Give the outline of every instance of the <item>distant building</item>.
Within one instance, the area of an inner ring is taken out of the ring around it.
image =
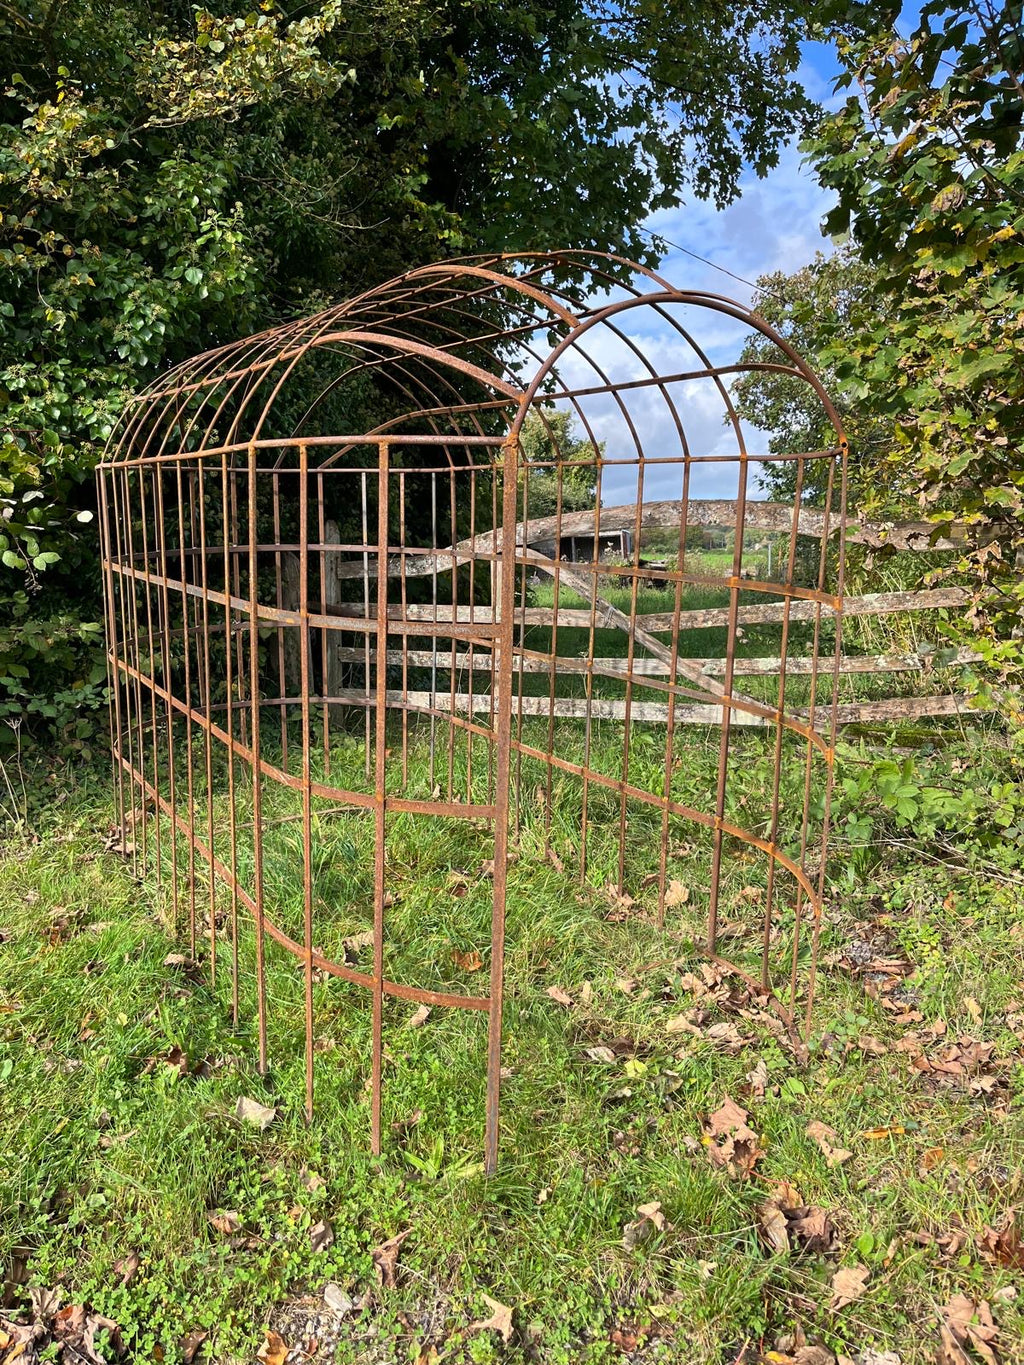
[[[595,562],[595,538],[593,534],[564,535],[558,539],[551,537],[534,540],[529,543],[529,549],[544,557],[569,562]],[[601,532],[598,538],[598,553],[596,557],[599,561],[605,559],[610,555],[627,560],[632,558],[635,539],[631,530],[616,531]]]

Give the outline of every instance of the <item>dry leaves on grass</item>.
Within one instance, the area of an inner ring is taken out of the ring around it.
[[[430,1007],[425,1004],[421,1004],[407,1022],[407,1027],[411,1029],[422,1027],[430,1016],[431,1012]]]
[[[81,1365],[84,1361],[94,1365],[106,1365],[112,1355],[119,1359],[125,1355],[126,1349],[117,1323],[83,1305],[75,1304],[60,1308],[61,1290],[36,1287],[30,1291],[33,1319],[30,1323],[20,1322],[0,1316],[0,1356],[5,1362],[33,1365],[42,1358],[50,1360],[59,1357],[67,1365]]]
[[[765,1061],[761,1057],[752,1070],[746,1073],[745,1080],[747,1091],[752,1098],[763,1098],[769,1082],[769,1074]]]
[[[809,1123],[805,1129],[805,1134],[817,1143],[825,1157],[827,1165],[831,1167],[842,1164],[853,1156],[853,1152],[835,1145],[837,1134],[833,1129],[821,1121],[816,1120]]]
[[[284,1365],[290,1349],[279,1333],[268,1328],[265,1331],[264,1340],[257,1352],[257,1358],[265,1365]]]
[[[626,892],[621,890],[612,882],[608,882],[604,888],[604,893],[611,907],[604,917],[607,922],[622,922],[631,917],[635,903],[634,899]]]
[[[559,986],[553,985],[546,989],[546,995],[558,1004],[570,1009],[574,1003],[572,997]]]
[[[832,1296],[829,1306],[832,1312],[837,1312],[863,1295],[870,1275],[869,1269],[862,1264],[840,1267],[833,1276],[831,1282]]]
[[[237,1211],[218,1210],[207,1215],[208,1220],[215,1230],[224,1235],[231,1235],[241,1231],[242,1221]]]
[[[664,901],[666,908],[672,909],[685,905],[690,899],[690,888],[677,879],[671,879],[666,889]]]
[[[1024,1270],[1024,1242],[1022,1238],[1016,1210],[1011,1208],[1004,1217],[999,1228],[987,1227],[978,1240],[978,1248],[985,1259],[1010,1269]]]
[[[326,1221],[321,1221],[309,1228],[309,1237],[312,1251],[316,1253],[330,1248],[334,1241],[334,1233],[332,1225]]]
[[[972,1353],[987,1365],[998,1365],[999,1359],[993,1345],[999,1334],[989,1304],[983,1300],[976,1303],[966,1296],[958,1294],[953,1296],[941,1311],[938,1365],[975,1365]]]
[[[263,1105],[248,1097],[239,1097],[236,1104],[235,1111],[236,1118],[257,1128],[261,1131],[265,1131],[273,1122],[277,1114],[276,1108]]]
[[[819,1207],[804,1204],[797,1190],[786,1181],[774,1186],[769,1196],[757,1209],[758,1232],[761,1242],[771,1254],[788,1254],[794,1251],[805,1251],[812,1254],[828,1254],[836,1248],[837,1238],[829,1214]]]
[[[714,1166],[727,1170],[730,1175],[743,1179],[751,1175],[755,1165],[763,1154],[758,1136],[747,1124],[748,1113],[727,1095],[720,1108],[710,1115],[705,1128],[706,1137],[710,1140],[708,1147],[708,1157]]]
[[[396,1272],[401,1246],[413,1229],[410,1228],[392,1237],[371,1252],[371,1257],[376,1270],[380,1287],[391,1288],[396,1285]]]
[[[967,1036],[960,1036],[955,1041],[929,1051],[917,1052],[915,1047],[906,1046],[911,1039],[916,1043],[916,1035],[908,1035],[901,1043],[900,1050],[912,1051],[911,1066],[934,1085],[943,1085],[966,1089],[974,1094],[987,1095],[1006,1084],[1005,1076],[1006,1062],[994,1059],[995,1044],[989,1042],[980,1042]]]
[[[479,952],[475,950],[463,951],[453,948],[452,953],[453,961],[460,970],[471,973],[481,970],[483,966],[483,960]]]
[[[484,1293],[482,1297],[487,1306],[491,1311],[491,1317],[471,1323],[469,1330],[472,1332],[490,1330],[497,1332],[501,1337],[503,1342],[507,1345],[511,1337],[513,1329],[512,1316],[512,1309]]]
[[[653,1201],[638,1206],[636,1210],[638,1217],[625,1226],[622,1241],[623,1249],[630,1250],[644,1242],[656,1232],[663,1232],[672,1228],[662,1211],[660,1201]]]

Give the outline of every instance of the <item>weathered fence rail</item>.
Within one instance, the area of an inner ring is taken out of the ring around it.
[[[732,606],[683,607],[679,612],[624,613],[599,596],[587,607],[530,605],[529,594],[514,607],[514,622],[520,633],[536,627],[551,632],[552,651],[532,650],[521,640],[516,668],[519,676],[550,676],[594,679],[659,688],[674,670],[719,695],[723,677],[814,676],[815,659],[792,654],[749,657],[690,657],[684,647],[674,659],[664,633],[729,627],[785,626],[835,620],[838,604],[789,596],[780,581],[779,600],[771,600],[773,582],[742,580],[740,591],[761,592],[768,600]],[[532,548],[538,542],[605,531],[677,529],[682,515],[690,526],[735,528],[736,502],[712,500],[662,501],[530,519],[515,528],[519,570],[559,580],[562,594],[594,595],[604,566],[560,563]],[[386,650],[386,665],[405,671],[404,687],[387,692],[388,706],[430,714],[486,714],[493,706],[487,689],[474,688],[474,678],[493,672],[486,640],[468,639],[463,649],[414,647]],[[324,604],[327,615],[364,621],[377,617],[375,556],[347,557],[330,523],[323,551],[336,545],[338,553],[325,556]],[[600,695],[600,682],[591,696],[518,694],[513,705],[518,716],[610,719],[665,724],[670,716],[666,702]],[[934,642],[907,649],[840,655],[834,666],[838,676],[917,674],[924,677],[977,662],[980,655],[968,647],[953,649]],[[843,618],[883,618],[961,609],[971,600],[967,588],[950,586],[846,596],[840,605]],[[913,553],[947,552],[960,545],[959,527],[941,536],[926,522],[879,523],[848,516],[845,523],[846,542]],[[483,532],[451,546],[388,557],[388,577],[403,580],[437,577],[463,565],[498,560],[493,532]],[[836,714],[839,724],[960,715],[965,703],[953,691],[921,696],[897,696],[839,703]],[[814,508],[751,502],[744,508],[744,527],[772,534],[792,533],[819,541],[837,536],[842,523]],[[453,605],[438,599],[427,603],[391,603],[388,616],[425,625],[495,626],[503,613],[490,603]],[[335,703],[368,705],[367,690],[340,685],[347,668],[376,669],[377,653],[364,638],[353,645],[336,636],[328,659],[328,693]],[[559,647],[558,631],[620,632],[632,640],[629,659],[594,651],[585,656]],[[675,703],[671,717],[676,724],[720,725],[724,708],[710,701]],[[642,566],[638,561],[613,568],[622,586],[642,577],[649,586],[674,587],[676,575]],[[735,709],[733,724],[763,728],[774,722],[766,715]],[[410,682],[409,669],[447,673],[452,683],[425,689],[421,673]],[[683,574],[684,586],[726,586],[705,574]],[[345,584],[363,580],[363,600],[345,600]]]

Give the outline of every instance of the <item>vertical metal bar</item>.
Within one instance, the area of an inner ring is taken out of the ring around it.
[[[280,703],[280,718],[281,767],[288,772],[288,742],[286,697],[288,688],[286,674],[285,629],[279,622],[276,630]],[[275,601],[279,611],[284,605],[281,541],[280,474],[275,470],[272,476],[273,533],[274,537]]]
[[[184,526],[184,502],[182,462],[179,458],[175,461],[176,479],[178,544],[181,579],[180,583],[183,623],[185,699],[187,708],[186,727],[187,788],[189,833],[188,864],[189,950],[194,958],[196,950],[195,837],[195,803],[193,753],[193,738],[191,670],[191,632],[189,598],[186,588],[188,573]]]
[[[500,607],[500,571],[498,555],[499,517],[498,487],[499,468],[492,456],[489,463],[491,498],[490,574],[491,594],[491,618],[494,625],[498,623]],[[489,703],[488,724],[492,739],[487,745],[488,772],[487,777],[486,802],[493,805],[495,787],[494,754],[496,662],[495,651],[492,643],[490,654]]]
[[[517,443],[516,452],[517,480],[519,468],[522,468],[522,507],[523,539],[519,602],[521,614],[519,634],[520,648],[518,656],[517,680],[515,790],[515,804],[514,827],[517,839],[521,828],[523,804],[522,779],[523,702],[524,686],[525,652],[528,630],[526,618],[528,595],[526,560],[529,554],[529,522],[530,468],[528,460],[519,461],[520,448]],[[499,595],[502,620],[515,609],[514,601],[503,594],[506,582],[503,557],[500,566],[499,582],[501,586]],[[502,540],[504,556],[505,504],[507,493],[507,456],[503,445],[502,485],[503,489]],[[515,577],[512,580],[514,592]]]
[[[548,695],[547,752],[549,756],[554,753],[555,733],[555,707],[558,655],[558,615],[561,598],[561,558],[560,551],[562,532],[564,467],[562,454],[552,430],[551,437],[555,457],[554,472],[556,480],[556,499],[554,545],[553,601],[548,654]],[[549,762],[546,766],[544,796],[544,840],[545,854],[550,848],[553,782],[553,765]]]
[[[145,490],[146,470],[141,466],[138,472],[145,601],[147,658],[149,662],[147,671],[150,684],[150,718],[153,771],[153,788],[158,798],[161,788],[157,717],[157,695],[155,687],[155,638],[153,622],[152,599],[153,588],[151,575]],[[155,868],[158,895],[162,890],[163,878],[162,862],[161,813],[159,800],[155,798],[153,815]]]
[[[596,648],[596,618],[598,591],[598,572],[603,470],[603,460],[601,448],[595,444],[595,483],[593,555],[591,566],[592,579],[585,682],[586,710],[584,736],[583,773],[581,807],[580,879],[584,881],[586,876],[588,851],[590,770],[593,737],[594,663]]]
[[[377,598],[375,784],[375,825],[373,954],[371,1117],[371,1150],[376,1156],[381,1148],[383,957],[385,879],[386,745],[387,693],[388,581],[386,567],[388,547],[389,448],[387,442],[380,442],[378,452]]]
[[[707,934],[708,951],[715,953],[717,945],[717,928],[725,801],[732,713],[730,702],[734,679],[739,588],[741,579],[748,473],[748,456],[741,440],[739,450],[739,484],[736,505],[734,550],[730,594],[725,663],[723,683],[721,729],[716,794],[715,819],[710,877]]]
[[[163,467],[158,465],[155,469],[154,488],[154,501],[159,551],[159,568],[161,588],[162,651],[164,683],[167,691],[166,718],[168,737],[168,798],[172,814],[169,824],[171,847],[172,913],[173,933],[179,932],[179,895],[177,846],[178,842],[176,774],[175,770],[174,733],[175,718],[171,698],[173,691],[173,659],[171,643],[171,618],[166,545],[166,528],[163,493]]]
[[[401,734],[402,791],[408,787],[409,744],[408,725],[408,635],[403,633],[401,637],[401,675],[402,687]],[[406,540],[406,473],[398,470],[399,496],[399,580],[401,613],[404,620],[407,615]]]
[[[131,640],[130,657],[135,674],[129,694],[133,701],[129,723],[129,753],[132,777],[133,847],[133,872],[138,876],[140,867],[146,871],[146,794],[144,786],[145,756],[142,723],[143,706],[142,701],[140,648],[136,580],[133,573],[129,580],[128,594],[131,617]],[[123,508],[128,563],[135,568],[130,487],[130,471],[122,468]],[[130,723],[134,718],[134,729]]]
[[[635,652],[635,634],[631,628],[627,643],[622,774],[622,788],[620,795],[618,864],[618,888],[621,895],[625,889],[625,854],[627,807],[626,786],[629,781],[631,747]],[[629,613],[631,626],[635,628],[639,585],[640,545],[645,476],[645,466],[642,448],[638,447],[638,462],[632,560],[632,575]]]
[[[665,921],[665,903],[669,838],[669,804],[672,798],[675,727],[675,708],[677,693],[677,667],[679,655],[679,634],[686,556],[686,541],[688,532],[689,492],[691,469],[690,453],[684,443],[681,497],[682,501],[673,602],[673,621],[668,680],[669,684],[664,765],[664,789],[659,856],[657,918],[659,927],[663,929]]]
[[[769,837],[770,846],[762,937],[761,981],[766,988],[770,986],[769,957],[772,919],[776,886],[776,843],[778,836],[780,813],[780,795],[789,637],[792,599],[790,591],[786,591],[783,608],[783,618],[780,637],[780,670],[777,697]],[[800,507],[802,500],[805,461],[799,458],[796,471],[793,512],[784,583],[784,589],[791,590],[795,583],[795,569]]]
[[[844,436],[841,440],[840,510],[837,579],[836,635],[833,658],[832,686],[833,690],[829,728],[829,743],[817,889],[804,1025],[805,1040],[809,1041],[812,1014],[815,995],[822,909],[824,896],[831,808],[835,774],[835,753],[838,728],[838,704],[843,623],[843,607],[845,588],[846,525],[848,488],[848,446]]]
[[[209,919],[211,989],[216,989],[217,964],[216,885],[214,835],[213,744],[212,730],[212,691],[211,687],[209,583],[207,556],[204,465],[202,459],[198,463],[196,482],[198,501],[200,552],[200,583],[202,598],[202,687],[206,724],[204,728],[207,814]]]
[[[230,485],[230,513],[232,525],[235,529],[235,543],[232,548],[233,596],[241,599],[241,557],[244,548],[240,538],[240,521],[238,495],[239,472],[232,457]],[[235,632],[236,674],[239,693],[239,729],[242,746],[248,747],[248,714],[245,706],[240,704],[245,701],[245,648],[240,620],[239,627]]]
[[[232,1022],[237,1028],[239,1017],[238,873],[237,866],[237,816],[235,784],[234,744],[234,716],[235,712],[231,618],[232,607],[226,599],[224,608],[226,712],[229,841],[229,862],[231,888]],[[229,598],[231,591],[231,578],[233,550],[237,550],[237,523],[234,519],[233,502],[229,500],[227,455],[225,451],[221,458],[221,482],[224,520],[223,561],[225,597]]]
[[[808,842],[814,747],[808,738],[806,742],[803,799],[799,860],[800,869],[806,874],[806,855]],[[824,592],[827,572],[827,556],[835,469],[834,462],[829,469],[819,552],[819,561],[816,587],[820,594]],[[810,687],[807,712],[808,725],[812,730],[815,724],[820,651],[821,601],[815,603],[812,649]],[[790,1010],[795,1010],[797,988],[799,949],[802,926],[804,888],[798,883],[796,891],[790,978]]]
[[[476,533],[476,470],[471,451],[469,457],[470,501],[470,516],[469,537],[470,541],[469,564],[469,589],[468,596],[469,620],[471,624],[475,621]],[[472,638],[468,641],[467,702],[466,714],[471,722],[474,717],[474,647]],[[466,758],[466,803],[472,802],[472,787],[473,731],[468,725],[465,732]]]
[[[307,1121],[312,1121],[314,1092],[313,950],[311,802],[310,653],[308,582],[308,449],[304,442],[299,446],[299,545],[300,565],[299,580],[300,658],[302,735],[302,834],[303,856],[303,929],[305,996],[305,1114]]]
[[[318,530],[319,548],[318,559],[320,590],[320,613],[322,618],[326,618],[327,599],[326,522],[324,477],[323,471],[317,472]],[[322,680],[321,685],[323,704],[323,760],[325,779],[329,774],[330,768],[328,712],[329,708],[329,632],[325,627],[320,627]]]
[[[435,773],[436,722],[437,698],[437,635],[435,630],[431,638],[431,706],[429,741],[429,788],[433,792],[436,780]],[[431,471],[431,542],[433,550],[431,579],[432,583],[431,601],[434,608],[434,620],[436,625],[438,598],[437,552],[438,547],[437,494],[437,472]]]
[[[252,755],[251,771],[252,783],[252,812],[254,863],[254,892],[255,910],[259,1071],[262,1075],[267,1070],[267,1041],[262,823],[262,775],[260,765],[261,752],[258,615],[258,555],[257,454],[255,444],[248,447],[248,491],[249,635],[249,655]]]
[[[450,803],[453,799],[455,742],[456,689],[457,682],[455,636],[451,640],[451,666],[449,674],[450,692],[448,730],[446,798]],[[455,473],[454,466],[449,473],[450,544],[453,550],[458,542],[458,530]],[[454,553],[451,571],[451,599],[453,624],[458,618],[458,568],[454,561]]]
[[[371,669],[372,655],[369,629],[364,632],[364,687],[365,691],[364,720],[365,733],[364,744],[364,761],[365,777],[368,783],[371,778],[371,712],[372,708]],[[368,622],[370,618],[370,597],[368,501],[367,475],[365,471],[360,474],[362,539],[363,545],[363,598],[364,616]]]
[[[491,953],[489,995],[485,1168],[488,1175],[495,1172],[498,1158],[506,895],[507,890],[509,814],[514,599],[515,589],[516,514],[518,479],[518,439],[511,436],[503,447],[503,494],[501,543],[501,620],[496,642],[498,651],[497,672],[498,698],[495,741],[497,751],[494,836],[494,871],[492,885]]]
[[[96,472],[101,525],[101,562],[104,575],[105,601],[105,619],[108,685],[110,696],[108,708],[111,739],[111,752],[119,831],[123,847],[127,837],[124,814],[123,766],[121,760],[121,676],[119,638],[113,568],[115,545],[112,541],[109,509],[107,498],[108,471],[99,465]],[[116,557],[120,567],[121,560],[119,527],[115,527],[116,534]]]

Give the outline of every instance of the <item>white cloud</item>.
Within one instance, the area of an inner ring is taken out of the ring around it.
[[[772,271],[792,272],[812,259],[816,251],[830,249],[819,228],[831,201],[802,162],[795,144],[783,148],[778,166],[761,181],[750,172],[742,178],[739,199],[721,212],[704,203],[681,204],[650,216],[648,229],[749,281]],[[654,386],[619,393],[619,400],[604,394],[579,399],[596,439],[606,443],[606,458],[635,461],[637,438],[646,456],[675,457],[683,453],[677,425],[665,394]],[[691,455],[738,455],[737,435],[727,421],[727,405],[712,379],[697,379],[671,385],[668,392],[682,423]],[[671,323],[646,306],[621,312],[613,320],[660,377],[703,368],[703,362]],[[560,366],[561,378],[571,389],[602,384],[602,375],[622,383],[651,373],[626,343],[607,328],[597,327],[585,336],[580,354],[566,354]],[[728,365],[737,360],[748,331],[745,325],[705,307],[667,309],[689,332],[713,365]],[[658,272],[676,287],[723,295],[747,305],[752,301],[753,287],[671,247]],[[692,465],[689,496],[696,498],[735,498],[740,471],[738,461]],[[644,500],[680,497],[683,466],[650,466],[644,470]],[[602,489],[605,505],[631,501],[636,497],[637,465],[605,469]],[[742,433],[750,454],[766,450],[766,434],[747,428]],[[820,98],[825,96],[820,75],[810,68],[804,74]],[[756,485],[756,463],[748,471],[749,496],[764,497]],[[591,301],[597,305],[609,301],[607,293]]]

